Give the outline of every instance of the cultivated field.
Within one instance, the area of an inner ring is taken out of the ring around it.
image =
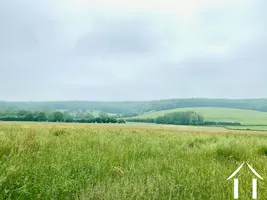
[[[0,199],[93,199],[143,199],[216,200],[233,199],[233,180],[226,181],[228,176],[245,161],[252,165],[263,178],[267,177],[267,132],[233,131],[220,128],[173,126],[138,124],[112,125],[33,123],[0,123]],[[238,175],[240,199],[251,199],[251,178],[255,176],[245,166]],[[267,200],[267,185],[265,180],[258,180],[258,199]]]
[[[141,115],[142,116],[132,117],[133,118],[155,118],[161,116],[168,113],[175,112],[189,111],[190,110],[200,113],[204,116],[206,121],[217,121],[236,122],[240,122],[241,124],[248,125],[267,125],[267,112],[263,112],[248,110],[235,109],[227,108],[217,108],[213,107],[207,108],[208,107],[204,107],[202,108],[182,108],[167,110],[154,112],[149,114]]]

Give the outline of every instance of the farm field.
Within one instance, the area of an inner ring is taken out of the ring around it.
[[[241,130],[256,131],[267,131],[267,126],[230,126],[226,128],[229,130]]]
[[[267,175],[267,131],[258,133],[253,131],[235,131],[214,127],[196,127],[161,125],[132,123],[120,125],[76,124],[52,123],[9,123],[1,122],[0,127],[0,199],[115,199],[180,199],[184,200],[193,199],[201,200],[214,199],[218,200],[233,199],[233,180],[225,181],[245,160],[252,165],[265,180],[258,180],[258,199],[267,200],[267,185],[265,179]],[[244,168],[237,176],[240,180],[239,194],[242,199],[251,199],[251,178],[253,177],[248,168]]]
[[[133,118],[155,118],[163,115],[169,113],[175,112],[192,111],[198,112],[204,116],[206,121],[217,121],[240,122],[241,124],[248,125],[267,125],[267,112],[263,112],[248,110],[237,109],[227,108],[204,107],[203,107],[199,108],[182,108],[167,110],[162,111],[158,111],[144,115],[142,115],[135,117],[130,117]]]

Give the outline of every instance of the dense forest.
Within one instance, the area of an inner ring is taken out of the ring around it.
[[[99,116],[94,116],[89,114],[81,116],[77,115],[72,115],[71,113],[67,112],[63,112],[57,111],[48,113],[41,111],[20,110],[16,112],[4,111],[6,110],[0,112],[0,121],[22,121],[43,122],[67,122],[88,123],[124,123],[126,122],[122,119],[116,119],[116,118],[100,112]]]
[[[166,110],[170,109],[192,107],[213,107],[232,108],[252,110],[267,112],[267,99],[216,99],[194,98],[189,99],[176,99],[162,100],[150,101],[128,102],[106,102],[86,101],[44,102],[10,102],[0,101],[0,109],[19,110],[25,109],[26,110],[38,110],[42,111],[49,112],[57,110],[66,110],[71,111],[84,110],[82,111],[91,110],[99,110],[108,113],[114,113],[119,114],[123,117],[136,115],[141,114],[152,111]]]
[[[149,123],[164,124],[183,125],[197,125],[216,126],[239,126],[242,124],[238,122],[219,122],[209,121],[205,121],[204,116],[203,116],[200,114],[193,111],[186,111],[184,112],[175,112],[166,114],[163,116],[158,117],[154,119],[146,118],[140,118],[142,119],[134,118],[130,118],[125,120],[128,122],[138,122]]]

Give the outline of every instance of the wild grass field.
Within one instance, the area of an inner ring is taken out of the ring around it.
[[[245,161],[252,165],[265,180],[258,180],[258,199],[267,200],[267,185],[265,179],[267,175],[267,136],[264,131],[260,134],[247,131],[230,131],[218,128],[194,129],[175,129],[176,126],[141,126],[137,124],[123,125],[65,124],[43,123],[0,123],[0,199],[24,200],[39,199],[100,199],[144,199],[217,200],[233,199],[233,180],[225,181],[231,173]],[[251,199],[251,180],[253,176],[245,166],[238,175],[240,182],[240,199]]]
[[[199,108],[182,108],[167,110],[154,112],[147,114],[134,117],[131,118],[155,118],[163,115],[169,113],[176,112],[191,111],[191,110],[199,113],[203,115],[204,116],[206,121],[215,121],[240,122],[241,124],[248,125],[267,125],[267,112],[254,111],[250,110],[235,109],[229,108],[225,108],[205,107]]]

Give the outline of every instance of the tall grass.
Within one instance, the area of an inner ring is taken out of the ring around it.
[[[48,125],[44,126],[41,124],[30,126],[22,124],[0,124],[0,199],[103,199],[185,199],[206,200],[211,199],[218,200],[233,199],[233,185],[232,180],[226,181],[227,177],[244,161],[250,163],[263,177],[267,177],[267,135],[237,135],[225,133],[218,134],[214,133],[194,132],[190,133],[181,131],[161,130],[116,127],[80,126]],[[251,199],[251,181],[252,175],[245,166],[239,175],[240,179],[240,199]],[[258,199],[267,199],[267,186],[265,181],[259,181],[258,191],[259,195]]]

